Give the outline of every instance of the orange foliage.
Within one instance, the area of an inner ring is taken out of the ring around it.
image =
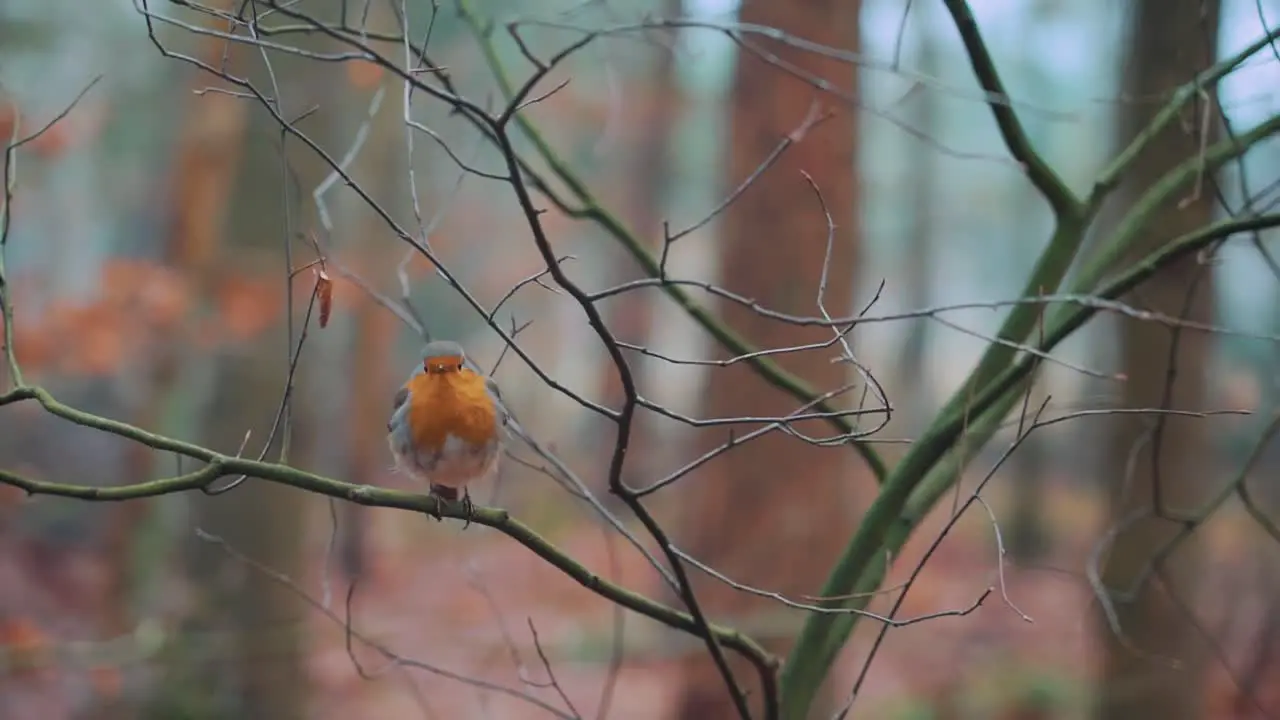
[[[144,260],[117,258],[104,263],[100,281],[101,293],[87,302],[52,302],[39,317],[19,316],[15,329],[15,344],[20,362],[26,367],[76,375],[100,376],[114,373],[142,353],[156,338],[170,338],[191,320],[194,309],[190,282],[172,268]],[[279,321],[281,313],[280,278],[268,275],[250,278],[231,276],[219,279],[214,287],[213,317],[201,326],[200,341],[210,347],[225,342],[243,342],[253,339]]]
[[[201,339],[203,343],[216,344],[222,341],[245,341],[255,337],[269,328],[281,318],[281,280],[277,277],[263,277],[249,278],[234,276],[227,276],[218,279],[213,291],[213,301],[218,311],[213,327],[206,327]]]
[[[51,159],[59,157],[79,144],[97,137],[104,123],[106,113],[102,103],[85,98],[65,116],[49,127],[37,137],[21,147],[44,159]],[[19,122],[19,140],[38,132],[47,120],[37,124],[25,117],[11,100],[0,100],[0,142],[7,145],[12,136],[15,121]]]
[[[350,83],[356,88],[364,90],[373,90],[380,84],[384,71],[381,66],[373,62],[365,60],[357,60],[346,63],[346,72]]]
[[[105,699],[113,699],[119,696],[123,687],[123,675],[119,667],[99,665],[89,669],[89,678],[91,685],[98,695]]]
[[[30,619],[19,617],[11,617],[0,620],[0,645],[9,661],[9,670],[12,674],[20,676],[36,673],[50,665],[51,646],[48,636]]]
[[[131,346],[138,326],[127,323],[126,318],[119,313],[120,307],[103,303],[81,307],[64,305],[57,306],[51,313],[56,326],[66,327],[71,331],[61,339],[74,346],[58,356],[64,364],[64,369],[78,374],[101,375],[112,373],[123,366],[127,348]]]
[[[170,269],[143,261],[117,258],[104,265],[100,279],[101,294],[90,303],[53,302],[31,326],[20,322],[16,328],[15,343],[22,363],[38,367],[51,367],[60,372],[97,376],[116,372],[152,333],[173,331],[189,311],[189,302],[184,280]]]
[[[104,264],[102,275],[103,300],[111,305],[126,306],[133,304],[147,322],[163,332],[176,328],[190,309],[190,300],[186,281],[172,269],[143,260],[117,259]]]

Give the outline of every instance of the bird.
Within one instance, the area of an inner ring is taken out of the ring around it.
[[[421,351],[422,361],[394,396],[391,416],[387,424],[389,446],[397,469],[428,486],[430,494],[442,500],[458,501],[460,493],[469,526],[474,509],[468,489],[469,485],[496,473],[511,415],[503,403],[496,381],[472,367],[460,343],[447,340],[427,342]]]

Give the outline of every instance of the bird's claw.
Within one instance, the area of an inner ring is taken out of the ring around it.
[[[475,515],[475,506],[467,489],[462,489],[461,498],[456,489],[432,485],[429,494],[437,500],[435,511],[428,514],[434,517],[439,521],[443,521],[442,508],[442,503],[460,501],[463,507],[464,530],[471,525]]]
[[[462,497],[462,502],[464,510],[464,530],[468,528],[472,522],[475,508],[474,504],[470,497],[469,491],[464,487]]]
[[[441,488],[440,486],[432,485],[429,490],[429,496],[436,500],[434,512],[428,511],[428,515],[435,518],[438,522],[442,522],[443,518],[442,509],[445,502],[452,500],[445,488]]]

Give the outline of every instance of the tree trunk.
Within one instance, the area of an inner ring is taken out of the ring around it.
[[[1044,512],[1046,469],[1049,458],[1048,440],[1042,431],[1029,435],[1011,459],[1012,480],[1007,530],[1009,554],[1014,563],[1031,564],[1037,562],[1050,550],[1051,540],[1045,526]],[[1047,214],[1038,192],[1024,177],[1019,177],[1010,194],[1017,206],[1012,213],[1012,242],[1005,250],[1014,253],[1025,252],[1033,238],[1046,237],[1050,231]],[[1045,61],[1038,56],[1043,52],[1036,44],[1030,25],[1047,21],[1042,13],[1034,13],[1027,18],[1021,54],[1028,87],[1052,89],[1051,80],[1044,71]],[[1050,129],[1042,119],[1025,114],[1022,123],[1035,144],[1044,149],[1052,140]],[[1039,374],[1027,407],[1033,412],[1050,392],[1048,375],[1042,370]],[[1032,246],[1034,256],[1039,254],[1039,246]],[[1034,101],[1021,95],[1028,102]]]
[[[935,228],[933,199],[937,197],[939,165],[936,161],[937,148],[922,139],[910,138],[910,153],[905,161],[910,171],[905,191],[920,199],[923,206],[919,212],[910,213],[905,251],[901,255],[904,266],[902,284],[909,311],[928,307],[932,294],[933,251],[931,247]],[[927,317],[910,320],[901,353],[900,373],[894,373],[899,392],[896,397],[905,409],[893,424],[907,431],[901,434],[914,436],[928,426],[930,408],[934,408],[933,385],[927,360],[933,321]],[[941,75],[939,43],[931,21],[935,14],[930,7],[922,6],[914,10],[914,19],[919,46],[917,50],[918,72],[935,79]],[[917,88],[913,104],[913,125],[926,137],[932,137],[941,124],[938,115],[938,89],[926,86]],[[905,426],[899,419],[904,414]]]
[[[293,719],[306,718],[309,693],[304,666],[306,605],[293,591],[228,553],[223,546],[191,537],[187,571],[196,596],[196,608],[186,628],[179,655],[171,665],[151,717],[187,715]],[[286,276],[282,254],[286,201],[295,204],[293,231],[300,230],[297,192],[285,193],[278,145],[279,127],[265,111],[231,98],[251,114],[242,137],[242,161],[230,193],[227,219],[198,250],[223,284],[242,276],[259,277],[264,267],[274,271],[279,294],[271,299],[280,305],[259,308],[263,314],[282,308]],[[213,400],[204,407],[204,442],[220,452],[233,454],[244,444],[244,455],[256,456],[268,438],[288,370],[282,322],[277,322],[261,336],[246,339],[220,338],[215,349],[202,351],[200,361],[212,364]],[[213,497],[192,494],[192,525],[225,541],[235,552],[271,570],[293,578],[300,577],[304,510],[312,499],[295,489],[251,479],[230,492]],[[284,91],[282,114],[292,116],[307,102],[305,72],[333,73],[333,67],[274,55],[270,58]],[[293,141],[287,157],[304,194],[315,186],[325,171],[312,152]],[[305,426],[279,430],[266,459],[278,460],[282,443],[292,441],[288,462],[295,462],[308,440]],[[232,49],[230,72],[249,75],[261,87],[271,87],[263,70],[248,65],[258,57],[256,51]],[[323,145],[333,146],[325,136],[327,115],[323,111],[307,123],[307,132]],[[222,101],[224,97],[210,93],[199,101]]]
[[[753,173],[783,137],[796,130],[817,101],[836,113],[794,145],[730,207],[724,217],[720,242],[722,286],[788,313],[816,314],[816,296],[829,230],[814,192],[801,173],[808,173],[820,189],[836,228],[825,302],[832,315],[849,313],[859,244],[858,191],[855,179],[857,122],[854,109],[745,51],[739,55],[732,92],[727,184],[734,186]],[[778,431],[734,449],[677,491],[689,498],[679,537],[692,554],[735,580],[792,597],[817,593],[841,546],[843,528],[854,515],[850,492],[859,480],[849,445],[819,448]],[[857,50],[859,3],[842,0],[747,0],[742,7],[740,21],[771,26],[818,43]],[[795,401],[767,385],[742,364],[714,370],[708,382],[704,415],[711,417],[783,415],[796,409]],[[676,717],[701,720],[736,717],[727,690],[704,652],[690,657]],[[760,618],[778,617],[783,606],[735,590],[701,574],[695,578],[695,591],[712,617],[752,630]],[[766,319],[735,304],[721,304],[722,318],[761,347],[775,348],[831,340],[831,331],[790,326]],[[834,347],[779,356],[779,363],[822,389],[839,387],[849,381],[848,365],[830,362],[840,352]],[[789,63],[856,94],[857,72],[853,65],[769,42],[761,45]],[[755,699],[761,694],[753,673],[737,665],[739,684]],[[807,435],[830,435],[830,425],[805,421],[796,428]],[[727,440],[726,432],[707,432],[706,441],[717,445]],[[774,652],[785,652],[786,645],[756,633]],[[856,403],[856,393],[841,397],[838,402]],[[780,616],[797,621],[795,612]]]
[[[309,609],[293,591],[229,554],[223,546],[197,540],[190,575],[200,585],[202,619],[226,638],[221,661],[224,698],[219,703],[231,702],[235,716],[301,719],[307,715],[307,684],[301,661],[305,646],[300,632]],[[257,456],[267,439],[282,395],[288,368],[282,323],[277,323],[261,337],[230,347],[215,360],[213,402],[207,407],[205,441],[220,452],[235,453],[250,432],[244,454]],[[307,495],[282,485],[250,479],[232,491],[213,497],[195,496],[195,522],[200,529],[223,539],[237,553],[285,577],[299,577]],[[236,211],[218,255],[227,273],[247,273],[271,264],[278,267],[282,292],[285,274],[280,261],[285,197],[281,189],[279,156],[265,148],[248,150],[234,204]],[[279,430],[266,459],[279,461],[282,444],[290,443],[288,462],[296,462],[307,441],[304,428],[296,424]],[[267,137],[276,127],[265,113],[256,113],[250,137]],[[315,187],[315,175],[300,169],[298,175],[303,188]],[[277,65],[282,78],[291,77]]]
[[[1166,565],[1162,581],[1149,581],[1128,601],[1119,597],[1179,526],[1165,520],[1149,519],[1128,527],[1115,541],[1102,576],[1112,595],[1122,635],[1116,635],[1103,618],[1099,620],[1106,656],[1098,718],[1199,718],[1203,707],[1204,644],[1168,592],[1191,604],[1200,562],[1197,542],[1185,543]],[[1165,508],[1179,510],[1198,507],[1206,491],[1206,479],[1213,476],[1204,420],[1165,417],[1160,434],[1152,434],[1153,418],[1131,415],[1117,418],[1109,451],[1109,476],[1115,499],[1111,522],[1116,523],[1139,508],[1151,509],[1157,498]],[[1215,58],[1219,0],[1142,0],[1134,5],[1125,91],[1133,101],[1123,104],[1122,137],[1127,140],[1143,128],[1161,103],[1155,102]],[[1123,407],[1199,410],[1205,406],[1205,376],[1210,344],[1205,333],[1174,333],[1168,326],[1125,319],[1119,323],[1123,368],[1126,374]],[[1198,322],[1212,322],[1212,287],[1209,268],[1190,256],[1138,289],[1126,300],[1143,308]],[[1156,139],[1128,178],[1136,189],[1144,188],[1179,161],[1195,156],[1202,141],[1202,104]],[[1160,214],[1137,251],[1144,253],[1180,234],[1212,220],[1213,192],[1176,199]],[[1136,654],[1133,650],[1179,660],[1177,669],[1164,659]]]
[[[629,173],[628,211],[637,235],[655,254],[660,252],[667,200],[667,187],[671,183],[669,153],[671,132],[683,105],[680,90],[676,82],[675,50],[656,44],[651,65],[640,82],[643,90],[636,95],[644,105],[636,110],[636,117],[627,121],[640,125],[634,132],[637,139],[633,147]],[[605,300],[602,304],[610,328],[621,340],[645,346],[650,343],[655,303],[663,301],[657,293],[635,292]],[[659,463],[654,461],[659,455],[653,452],[655,439],[654,418],[645,412],[635,417],[630,444],[632,454],[623,478],[630,483],[651,475]],[[643,276],[634,259],[619,246],[606,246],[612,281],[618,283],[634,281]],[[600,362],[600,395],[605,405],[616,408],[622,404],[624,394],[619,377],[611,362]],[[627,361],[639,377],[655,361],[639,352],[624,350]],[[674,18],[682,16],[683,0],[661,0],[660,17]],[[598,444],[600,466],[607,466],[613,443],[602,442]],[[605,492],[602,497],[607,504],[616,508],[617,498]],[[602,485],[595,490],[606,491]]]
[[[384,475],[389,462],[385,427],[391,406],[388,391],[403,382],[411,367],[394,367],[390,363],[401,328],[394,315],[368,297],[355,298],[350,331],[354,337],[346,351],[334,357],[329,368],[317,368],[309,380],[317,384],[339,382],[351,377],[346,402],[349,409],[345,465],[349,481],[369,483]],[[356,107],[347,111],[346,137],[352,137],[360,123],[367,119],[367,99],[381,85],[386,91],[377,115],[371,120],[366,143],[350,169],[353,178],[375,198],[386,212],[416,233],[408,182],[409,161],[406,156],[403,95],[395,82],[379,72],[360,85]],[[332,238],[334,252],[354,265],[352,269],[375,287],[397,287],[396,270],[408,247],[398,241],[372,241],[387,234],[386,222],[353,193],[329,192],[330,206],[338,210],[339,237]],[[353,503],[339,503],[337,510],[341,543],[340,566],[349,579],[360,577],[367,569],[379,570],[376,554],[379,544],[369,508]],[[396,23],[390,4],[377,3],[368,10],[370,27],[390,27]],[[414,155],[418,178],[430,177],[423,170],[423,158],[429,156],[419,149]],[[419,180],[418,193],[428,185]]]

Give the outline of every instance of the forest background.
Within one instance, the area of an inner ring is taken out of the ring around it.
[[[0,5],[0,136],[7,139],[0,275],[7,377],[0,387],[0,718],[494,717],[1257,718],[1280,713],[1279,445],[1280,217],[1280,4],[1272,0],[597,0],[143,1],[11,0]],[[457,339],[494,376],[537,448],[513,441],[499,480],[475,488],[481,515],[464,531],[457,507],[428,522],[419,488],[392,472],[384,431],[392,396],[418,359],[423,324],[431,336]]]

